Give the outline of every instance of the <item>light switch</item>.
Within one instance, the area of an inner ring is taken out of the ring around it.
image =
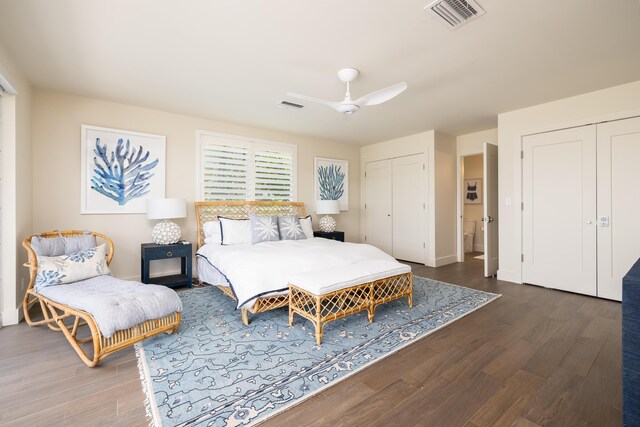
[[[507,206],[511,206],[512,204],[512,199],[510,197],[506,197],[505,200],[505,205]]]

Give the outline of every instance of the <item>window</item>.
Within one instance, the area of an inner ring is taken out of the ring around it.
[[[198,190],[199,200],[207,201],[226,200],[267,200],[294,201],[296,197],[296,145],[251,139],[228,135],[199,131],[197,135],[198,143]]]

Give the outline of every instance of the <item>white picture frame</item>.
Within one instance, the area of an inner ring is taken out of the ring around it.
[[[146,198],[165,198],[166,140],[165,136],[81,124],[81,214],[146,214]],[[125,169],[129,168],[128,173],[123,174],[121,164]]]
[[[349,164],[348,160],[344,160],[314,157],[314,207],[317,200],[325,200],[327,196],[327,190],[329,193],[342,192],[338,198],[341,211],[348,211],[349,177]],[[329,179],[335,183],[332,189],[323,188],[323,182],[326,182],[327,172],[331,172]],[[342,181],[342,186],[340,189],[340,176],[344,174]]]
[[[482,188],[483,190],[482,182],[482,178],[473,178],[471,179],[465,179],[463,188],[464,194],[464,204],[482,204]]]

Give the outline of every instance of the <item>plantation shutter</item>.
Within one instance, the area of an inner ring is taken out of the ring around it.
[[[293,153],[281,150],[283,148],[259,146],[255,149],[254,154],[255,176],[255,200],[268,200],[293,201]]]
[[[250,151],[248,146],[226,144],[218,141],[211,141],[202,144],[201,159],[201,187],[202,199],[210,201],[223,200],[247,200],[249,196],[249,163]]]
[[[293,201],[295,197],[295,157],[296,149],[295,145],[251,141],[232,136],[227,138],[223,135],[199,133],[200,157],[199,195],[201,200],[206,201],[233,200],[260,200]]]

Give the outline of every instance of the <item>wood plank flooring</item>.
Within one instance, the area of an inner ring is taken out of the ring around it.
[[[434,269],[412,264],[414,274],[482,290],[504,294],[501,298],[264,423],[265,426],[297,425],[452,426],[526,426],[559,425],[620,426],[621,421],[621,307],[619,303],[531,286],[512,284],[482,277],[482,261],[468,257],[467,262]],[[62,336],[43,327],[30,328],[23,324],[0,329],[0,425],[90,426],[94,425],[147,426],[135,357],[132,347],[109,357],[97,368],[91,370],[83,365]]]

